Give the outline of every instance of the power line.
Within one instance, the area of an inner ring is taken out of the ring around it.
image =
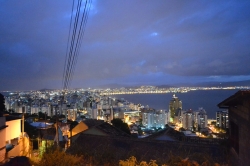
[[[64,79],[66,70],[65,72],[66,69],[65,66],[66,66],[66,62],[68,58],[68,51],[69,41],[71,28],[72,22],[73,10],[74,12],[73,8],[74,10],[74,0],[73,1],[73,3],[71,11],[70,26],[69,24],[68,38],[67,43],[66,56],[64,64],[64,69],[63,73],[62,86],[65,86],[63,85],[64,83]]]
[[[86,23],[88,18],[88,14],[91,6],[90,7],[91,1],[88,2],[90,2],[88,5],[87,1],[86,1],[84,9],[82,16],[82,18],[80,28],[77,39],[76,47],[74,51],[73,62],[71,63],[73,63],[71,67],[70,72],[69,85],[68,85],[69,87],[72,80],[74,73],[79,53],[81,44],[82,44],[82,39],[84,35],[85,31]]]
[[[81,5],[82,0],[78,0],[77,9],[76,15],[75,17],[74,26],[73,33],[71,37],[71,42],[70,49],[68,57],[68,61],[67,66],[65,79],[64,84],[64,89],[67,89],[68,87],[70,67],[72,64],[72,55],[73,57],[72,53],[74,48],[75,40],[75,38],[77,31],[78,22],[79,16]]]
[[[81,8],[82,0],[78,0],[76,12],[74,20],[74,24],[72,32],[71,33],[72,18],[73,14],[74,2],[73,3],[71,15],[70,27],[69,32],[67,49],[66,53],[66,57],[64,66],[63,81],[63,89],[66,90],[67,90],[72,80],[72,76],[73,78],[75,68],[79,53],[80,47],[82,43],[82,39],[85,32],[86,24],[88,17],[88,13],[89,13],[92,1],[93,0],[86,0],[85,3],[83,11],[81,15]],[[70,36],[71,34],[71,40],[69,43]],[[80,22],[79,24],[79,20],[81,20]],[[69,44],[70,42],[70,46],[69,48]]]

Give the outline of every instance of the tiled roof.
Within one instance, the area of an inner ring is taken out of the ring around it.
[[[96,126],[96,128],[104,132],[110,136],[114,136],[125,137],[131,137],[131,136],[117,128],[112,125],[109,125],[111,124],[104,122],[106,123],[103,123],[99,125]]]
[[[83,121],[86,125],[90,128],[94,126],[100,125],[101,124],[105,122],[102,120],[91,119],[87,119]]]

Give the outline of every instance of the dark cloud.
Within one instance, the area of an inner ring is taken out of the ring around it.
[[[141,0],[137,1],[98,1],[94,0],[92,5],[81,50],[78,58],[73,80],[71,87],[78,87],[95,86],[112,83],[131,84],[138,84],[147,82],[149,84],[172,84],[176,82],[184,82],[191,80],[199,82],[204,81],[220,81],[248,79],[250,68],[248,64],[250,55],[250,19],[249,1],[240,1],[236,0],[230,1],[148,1]],[[1,72],[0,76],[1,80],[0,90],[13,90],[51,88],[62,88],[62,79],[68,34],[72,1],[5,1],[1,0],[0,5],[0,54],[1,58],[0,65]]]

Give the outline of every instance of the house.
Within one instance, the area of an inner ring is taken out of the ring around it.
[[[250,90],[247,90],[243,91],[239,91],[218,104],[218,107],[224,109],[228,109],[229,127],[229,136],[230,146],[231,164],[233,165],[242,166],[247,164],[245,163],[250,163],[250,156],[249,158],[250,150],[250,143],[249,145],[250,137]]]
[[[68,137],[73,139],[70,140],[73,142],[78,138],[80,132],[81,133],[88,135],[92,135],[107,136],[126,137],[128,138],[131,137],[131,136],[117,128],[110,124],[101,120],[91,119],[87,119],[83,121],[82,121],[71,130]]]
[[[6,129],[7,127],[5,117],[0,117],[0,139],[1,137],[0,142],[0,163],[4,161],[5,159],[6,148],[4,147],[6,146],[5,139],[1,139],[6,137]]]
[[[29,153],[29,139],[27,135],[27,134],[24,133],[22,136],[21,129],[21,120],[19,117],[11,116],[2,116],[4,117],[0,117],[0,149],[0,162],[2,162],[6,159],[10,157],[19,156],[27,156]]]

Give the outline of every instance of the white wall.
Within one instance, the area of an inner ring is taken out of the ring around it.
[[[6,135],[6,128],[5,128],[1,130],[0,131],[0,149],[1,147],[0,154],[0,162],[4,160],[5,159],[5,155],[6,151],[5,146],[6,145],[4,137],[5,139]],[[0,117],[0,127],[5,126],[5,117]]]
[[[17,120],[6,121],[6,125],[8,126],[6,129],[6,141],[9,140],[19,137],[21,134],[21,119],[17,119]]]
[[[5,158],[6,148],[5,147],[6,143],[4,139],[2,138],[5,138],[6,134],[6,129],[2,129],[1,131],[0,129],[0,138],[1,136],[0,143],[0,149],[1,147],[0,154],[0,162],[2,162]]]

